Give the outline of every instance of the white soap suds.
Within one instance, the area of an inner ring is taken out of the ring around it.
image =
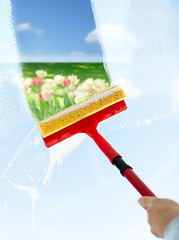
[[[0,178],[2,180],[4,180],[6,178],[7,178],[6,172],[7,173],[9,169],[10,168],[11,168],[13,163],[18,159],[19,154],[23,152],[24,150],[25,149],[29,147],[32,143],[31,141],[29,142],[28,140],[35,128],[33,128],[25,138],[16,151],[14,155],[10,161],[7,166],[4,170]]]
[[[94,32],[97,36],[101,45],[103,53],[103,59],[104,65],[112,84],[119,84],[126,94],[126,101],[128,109],[123,115],[119,114],[119,117],[114,124],[118,127],[123,126],[123,128],[137,126],[144,124],[148,124],[156,120],[170,118],[178,113],[179,98],[178,89],[179,59],[176,52],[177,47],[171,36],[169,9],[168,1],[155,1],[151,0],[139,1],[125,0],[127,1],[91,0],[94,15],[96,24],[96,29]]]
[[[137,87],[131,82],[128,80],[127,82],[127,80],[123,78],[118,78],[120,79],[116,79],[115,83],[120,84],[121,88],[124,89],[125,89],[125,93],[128,99],[134,99],[141,98],[142,96],[142,91],[140,87],[139,86]]]
[[[149,119],[146,119],[145,121],[146,125],[149,125],[153,122]]]
[[[36,136],[35,136],[33,140],[34,140],[34,144],[37,145],[40,143],[40,138]]]
[[[34,180],[35,179],[31,176],[27,174],[26,176],[33,182]]]

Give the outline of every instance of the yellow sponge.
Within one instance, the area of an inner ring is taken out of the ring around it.
[[[44,138],[56,132],[85,118],[111,105],[124,99],[126,96],[123,90],[118,86],[114,86],[110,88],[89,98],[86,100],[78,104],[76,104],[40,122],[39,122],[38,126],[43,138]]]

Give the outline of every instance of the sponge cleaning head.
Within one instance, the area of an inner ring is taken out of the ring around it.
[[[66,109],[40,122],[39,122],[38,126],[43,138],[47,137],[56,132],[75,123],[76,122],[81,120],[117,102],[123,100],[126,96],[123,90],[118,86],[115,86],[108,89],[107,90],[95,95],[92,97],[78,104],[73,105],[73,106]]]

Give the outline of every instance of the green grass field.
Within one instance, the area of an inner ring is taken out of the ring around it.
[[[32,78],[36,77],[35,71],[39,70],[43,70],[47,72],[47,75],[44,80],[47,79],[53,79],[57,75],[62,75],[66,77],[73,74],[77,76],[79,80],[79,84],[83,82],[88,78],[99,79],[103,79],[110,85],[109,79],[105,71],[102,63],[22,63],[21,66],[23,74],[24,79],[28,78]],[[59,86],[53,91],[53,97],[48,101],[41,101],[38,95],[41,91],[41,87],[30,86],[30,92],[26,94],[26,97],[31,111],[34,118],[38,121],[40,121],[74,104],[74,99],[68,97],[70,96],[66,93],[62,96],[59,95],[59,90],[63,87]]]
[[[53,78],[55,75],[60,74],[67,76],[72,74],[77,75],[81,82],[89,78],[99,79],[98,78],[104,79],[108,82],[110,81],[109,80],[103,66],[103,63],[22,63],[21,65],[23,73],[23,77],[26,78],[31,78],[35,76],[35,71],[41,69],[42,69],[48,72],[46,78]]]

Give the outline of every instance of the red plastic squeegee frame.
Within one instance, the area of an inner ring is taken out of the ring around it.
[[[57,143],[62,141],[78,133],[85,133],[91,137],[96,143],[101,150],[107,157],[113,165],[113,161],[116,157],[120,157],[122,160],[122,157],[97,131],[97,127],[100,122],[105,120],[114,115],[123,111],[127,109],[127,107],[124,100],[122,100],[112,105],[81,120],[51,135],[44,138],[43,137],[44,142],[47,147],[51,147]],[[151,191],[143,182],[133,171],[130,167],[124,170],[122,175],[131,183],[142,196],[155,196]]]
[[[119,102],[118,102],[87,117],[69,126],[62,129],[57,132],[50,135],[44,138],[43,139],[43,140],[45,144],[48,148],[78,133],[87,133],[87,131],[96,129],[99,123],[107,119],[112,116],[121,112],[127,109],[127,107],[124,100],[123,100]]]

